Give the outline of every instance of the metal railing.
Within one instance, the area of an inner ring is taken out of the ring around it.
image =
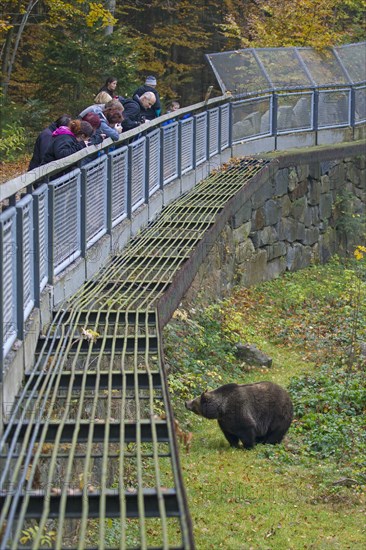
[[[319,88],[308,90],[279,91],[242,99],[224,96],[182,109],[173,115],[165,115],[151,124],[126,133],[115,144],[108,140],[98,147],[94,146],[61,160],[39,168],[0,186],[3,210],[0,216],[0,250],[1,254],[0,277],[0,313],[2,320],[0,335],[0,361],[2,365],[16,339],[23,339],[24,325],[34,305],[39,305],[40,295],[46,283],[50,283],[77,258],[86,256],[88,250],[100,239],[126,218],[130,218],[141,205],[149,203],[154,194],[227,149],[243,142],[301,132],[315,132],[356,126],[366,122],[366,84],[355,86],[335,86],[331,89]],[[178,120],[184,114],[191,114],[188,118]],[[39,188],[32,190],[35,183]],[[171,123],[160,126],[167,121]]]

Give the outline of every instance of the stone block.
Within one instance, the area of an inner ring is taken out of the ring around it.
[[[235,257],[236,261],[240,264],[247,261],[252,257],[255,252],[255,248],[251,239],[247,238],[244,242],[238,243],[235,247]]]
[[[267,254],[265,250],[261,249],[256,252],[251,258],[242,264],[240,264],[240,271],[236,275],[240,275],[241,282],[244,286],[248,287],[258,283],[266,280],[266,276]]]
[[[269,199],[265,204],[263,208],[265,225],[273,225],[279,222],[281,211],[281,206],[279,201],[277,201]]]
[[[265,217],[264,208],[258,208],[258,209],[252,211],[252,230],[255,231],[262,229],[265,225]]]
[[[239,228],[242,224],[247,222],[251,220],[252,210],[251,202],[247,200],[232,217],[230,221],[231,227],[234,229]]]
[[[274,243],[267,246],[266,247],[267,254],[268,260],[269,262],[276,258],[283,256],[286,254],[286,246],[284,242],[283,241],[279,241]]]
[[[263,230],[257,231],[257,238],[258,246],[260,247],[275,243],[278,239],[278,234],[274,226],[267,226],[262,229]]]
[[[272,260],[267,263],[266,272],[266,280],[271,280],[278,277],[286,271],[286,257],[282,256]]]
[[[330,190],[330,185],[329,174],[328,176],[327,174],[320,177],[320,181],[321,193],[328,193]]]
[[[290,192],[294,190],[299,182],[298,175],[295,167],[290,167],[288,173],[288,191],[290,191]]]
[[[245,241],[248,237],[251,231],[251,223],[250,221],[246,223],[237,228],[232,231],[233,239],[234,243],[237,244]]]
[[[274,192],[275,196],[281,196],[287,194],[289,182],[289,172],[287,168],[278,171],[274,178],[275,190]]]
[[[305,231],[305,228],[303,224],[299,224],[297,221],[292,218],[285,218],[278,224],[277,231],[278,229],[279,240],[282,240],[290,242],[294,242],[299,239],[299,225],[302,225]]]
[[[305,197],[301,197],[293,202],[291,206],[290,215],[292,217],[296,220],[300,222],[304,222],[305,217],[305,213],[307,205],[307,202]]]
[[[306,180],[302,180],[304,181],[299,182],[297,186],[294,189],[294,190],[289,193],[290,199],[293,201],[298,199],[306,195],[308,190],[308,181]]]
[[[288,271],[296,271],[300,269],[304,268],[310,265],[312,255],[310,247],[303,246],[299,243],[295,243],[292,245],[288,245],[287,249],[286,262],[286,266]]]
[[[286,195],[285,195],[279,199],[279,203],[281,208],[281,215],[282,217],[286,217],[290,214],[292,203],[287,193]]]
[[[310,246],[314,244],[318,241],[320,232],[318,227],[312,227],[308,228],[305,228],[305,236],[303,240],[303,244]]]
[[[273,197],[272,182],[267,180],[264,183],[253,195],[251,199],[252,203],[252,207],[255,209],[259,208],[264,205],[267,200]]]
[[[332,211],[332,203],[333,205],[332,197],[330,193],[326,193],[328,194],[322,194],[320,198],[319,211],[320,217],[322,220],[329,219],[331,215]]]
[[[321,191],[321,186],[319,181],[315,180],[310,180],[309,184],[308,185],[308,203],[311,205],[318,205],[319,203]]]

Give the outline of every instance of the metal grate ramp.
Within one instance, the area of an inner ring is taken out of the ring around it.
[[[0,489],[0,518],[1,548],[40,548],[44,547],[89,549],[172,548],[194,548],[192,530],[178,458],[173,418],[163,364],[159,304],[163,297],[175,292],[177,301],[182,298],[179,282],[188,261],[226,204],[254,175],[259,174],[267,163],[258,159],[232,163],[226,170],[218,171],[164,210],[158,220],[152,224],[121,253],[114,256],[92,281],[88,282],[57,312],[45,336],[39,338],[33,370],[27,374],[0,443],[1,484]]]

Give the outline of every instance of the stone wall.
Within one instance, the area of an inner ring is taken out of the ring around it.
[[[296,165],[291,155],[279,156],[277,170],[271,170],[268,178],[251,196],[244,204],[240,204],[236,213],[229,221],[208,254],[186,296],[187,301],[192,303],[200,292],[204,301],[222,297],[236,284],[248,286],[277,277],[287,271],[294,271],[308,266],[313,263],[324,263],[336,252],[344,253],[345,247],[352,248],[352,244],[361,244],[360,236],[346,235],[340,229],[341,216],[349,215],[361,230],[366,208],[366,155],[361,155],[329,160],[313,159],[310,152],[302,156],[297,154]],[[347,214],[341,213],[346,205],[349,210]]]

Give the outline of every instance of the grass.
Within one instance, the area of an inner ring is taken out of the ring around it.
[[[237,549],[362,549],[366,547],[366,452],[365,429],[366,395],[365,360],[360,347],[366,340],[366,300],[365,263],[343,263],[336,259],[327,265],[313,267],[249,289],[237,289],[226,301],[202,310],[178,310],[165,331],[166,360],[170,369],[169,381],[176,415],[183,429],[193,432],[192,446],[188,454],[181,448],[181,460],[197,548],[201,550],[214,548]],[[260,380],[271,380],[288,388],[294,401],[295,419],[283,443],[277,446],[259,445],[250,451],[230,448],[216,422],[195,416],[184,408],[185,399],[228,382],[246,383]],[[271,369],[249,367],[236,358],[234,350],[237,341],[255,344],[274,359]]]

